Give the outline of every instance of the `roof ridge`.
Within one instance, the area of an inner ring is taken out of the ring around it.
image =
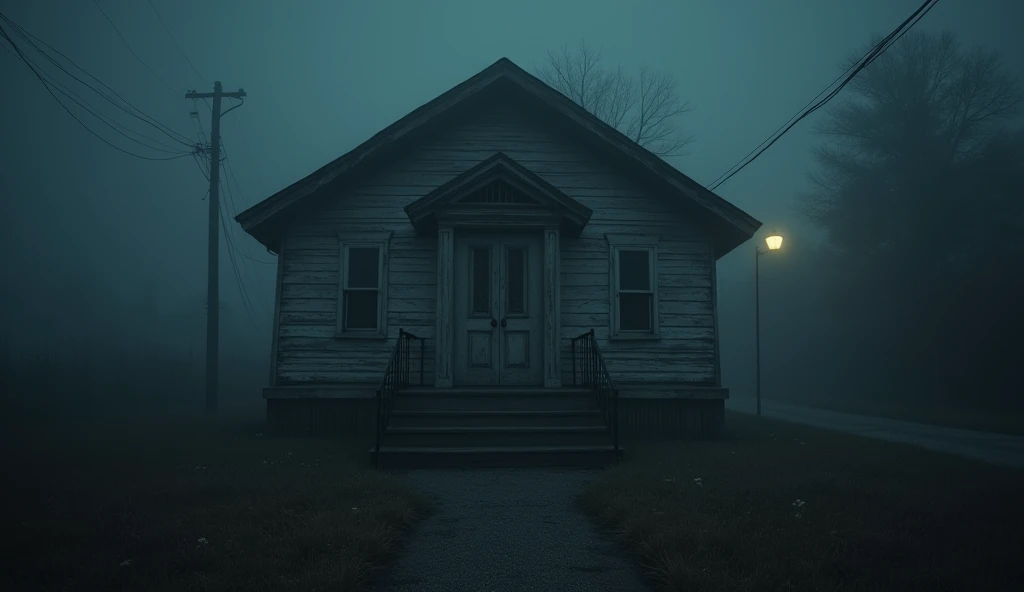
[[[390,149],[440,116],[449,113],[492,86],[498,80],[508,81],[564,119],[573,123],[615,151],[630,166],[636,167],[640,174],[652,175],[724,225],[728,238],[724,238],[720,249],[716,248],[716,259],[748,239],[762,225],[759,221],[694,180],[681,171],[571,100],[564,94],[504,56],[487,67],[400,118],[348,152],[235,216],[245,231],[272,250],[277,248],[279,229],[272,222],[280,218],[280,214],[324,186],[365,166],[371,158]]]

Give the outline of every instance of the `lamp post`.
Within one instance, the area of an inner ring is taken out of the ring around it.
[[[782,245],[783,239],[782,235],[776,231],[773,231],[765,238],[767,249],[763,250],[755,245],[755,324],[756,356],[756,413],[759,418],[761,415],[761,386],[760,363],[760,340],[759,317],[759,260],[761,255],[780,249]]]

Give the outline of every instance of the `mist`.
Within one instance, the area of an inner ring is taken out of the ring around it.
[[[92,3],[3,2],[3,12],[179,134],[196,139],[209,128],[209,108],[184,99],[185,90],[210,91],[214,79],[248,92],[246,103],[225,118],[222,132],[226,156],[224,212],[230,245],[221,232],[221,357],[245,386],[226,384],[239,400],[259,404],[259,389],[269,366],[275,271],[274,258],[236,225],[232,217],[355,146],[385,126],[503,55],[532,70],[543,65],[549,51],[585,42],[600,50],[604,65],[632,70],[644,66],[670,74],[694,109],[678,120],[695,141],[668,162],[708,185],[770,134],[839,73],[848,58],[910,10],[914,2],[823,3],[807,0],[771,4],[744,2],[728,7],[682,2],[659,3],[639,9],[615,3],[520,4],[513,8],[455,1],[428,8],[420,3],[177,3],[162,14],[173,40],[147,3],[100,2],[137,58]],[[157,348],[165,354],[201,366],[204,348],[207,212],[203,165],[189,158],[157,163],[136,159],[110,148],[77,124],[10,50],[0,55],[6,85],[2,123],[3,288],[0,321],[9,358],[96,359],[123,367],[122,353]],[[786,235],[786,251],[762,262],[762,390],[767,399],[835,398],[842,373],[864,373],[855,358],[844,358],[830,373],[808,372],[807,353],[837,346],[836,313],[811,289],[820,273],[814,256],[827,232],[795,211],[816,167],[813,152],[822,141],[813,128],[828,116],[815,113],[718,190],[718,194]],[[718,262],[723,383],[739,398],[753,393],[753,248],[750,242]],[[963,46],[979,45],[998,54],[1007,73],[1024,72],[1024,52],[1017,34],[1022,8],[1010,0],[991,0],[970,5],[941,2],[918,29],[934,34],[952,29]],[[144,151],[92,120],[111,141]],[[181,44],[196,70],[174,45]]]

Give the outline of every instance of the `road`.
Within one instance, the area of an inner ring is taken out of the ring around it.
[[[813,408],[798,405],[762,400],[762,413],[764,417],[804,424],[866,437],[910,444],[924,448],[1002,466],[1024,468],[1024,437],[921,424],[885,418],[865,416]],[[727,401],[727,409],[750,414],[757,412],[754,398],[732,398]]]

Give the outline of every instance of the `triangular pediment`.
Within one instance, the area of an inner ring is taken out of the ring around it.
[[[473,209],[484,217],[490,212],[506,214],[517,210],[537,212],[542,211],[556,219],[572,233],[578,234],[590,219],[593,212],[503,153],[499,152],[405,207],[405,211],[413,225],[422,232],[427,232],[436,227],[438,215],[456,208]]]
[[[585,141],[602,150],[624,169],[660,187],[658,193],[671,200],[683,200],[679,207],[693,207],[704,213],[715,245],[715,258],[720,257],[751,237],[761,223],[670,165],[567,97],[503,57],[490,66],[398,120],[354,149],[236,216],[243,229],[271,250],[277,249],[291,212],[313,196],[367,172],[438,129],[478,102],[515,93],[517,99],[568,125]]]
[[[472,192],[467,194],[456,202],[460,204],[499,205],[515,204],[522,205],[528,204],[539,205],[537,201],[531,197],[527,193],[499,178],[484,186]]]

